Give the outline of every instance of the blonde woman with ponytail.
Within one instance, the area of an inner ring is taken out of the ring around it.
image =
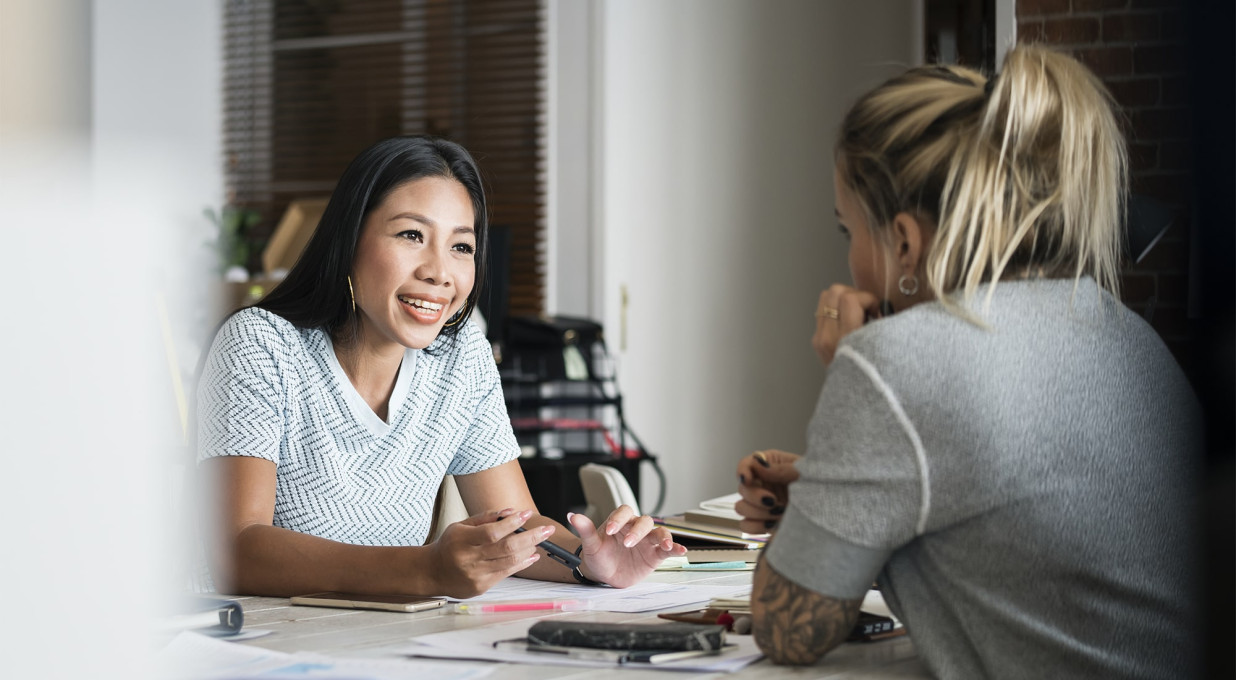
[[[1009,51],[1002,73],[991,78],[957,65],[915,68],[865,94],[846,115],[836,146],[834,183],[838,224],[849,240],[852,285],[834,285],[820,294],[813,345],[829,370],[810,428],[806,455],[764,451],[740,461],[740,511],[749,530],[776,528],[757,570],[752,598],[757,643],[777,663],[810,664],[847,637],[873,579],[906,626],[927,669],[939,678],[1189,677],[1192,671],[1190,489],[1200,430],[1199,407],[1181,371],[1156,334],[1117,298],[1128,160],[1110,96],[1094,75],[1070,57],[1032,45]]]

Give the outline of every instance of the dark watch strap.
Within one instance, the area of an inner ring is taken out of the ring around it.
[[[605,584],[588,578],[582,574],[578,565],[571,570],[571,572],[573,577],[581,584],[591,586],[604,586]],[[582,545],[575,550],[574,556],[579,557],[582,551]]]

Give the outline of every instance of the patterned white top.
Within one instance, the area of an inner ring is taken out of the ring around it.
[[[211,348],[198,389],[198,459],[234,455],[264,458],[277,464],[274,525],[346,543],[365,545],[422,545],[428,533],[435,496],[443,476],[474,473],[513,460],[519,455],[489,343],[471,323],[459,332],[454,342],[438,341],[427,351],[407,350],[388,407],[388,421],[382,421],[362,399],[341,369],[328,335],[319,329],[305,330],[266,310],[250,308],[233,315],[219,331]]]

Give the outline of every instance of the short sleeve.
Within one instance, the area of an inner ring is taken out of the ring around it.
[[[475,378],[475,397],[472,417],[459,448],[446,472],[452,475],[470,474],[501,465],[519,456],[519,447],[512,429],[498,372],[489,343],[477,328],[470,324],[459,336],[458,341],[465,343],[466,365]]]
[[[284,372],[281,368],[285,345],[278,328],[258,310],[244,310],[230,317],[221,328],[211,346],[198,387],[198,461],[221,456],[253,456],[279,463],[279,448],[284,436]]]
[[[790,488],[790,505],[767,555],[780,574],[817,592],[845,599],[861,597],[891,554],[919,534],[928,510],[923,450],[913,424],[909,422],[895,394],[870,362],[853,350],[843,346],[831,367],[808,431],[808,451],[796,466],[801,476]]]

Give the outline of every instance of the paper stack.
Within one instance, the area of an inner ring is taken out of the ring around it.
[[[699,507],[677,515],[671,515],[656,519],[657,523],[668,529],[678,541],[689,548],[688,558],[691,563],[715,561],[720,562],[737,561],[754,562],[760,548],[764,547],[769,537],[767,533],[748,533],[741,530],[738,525],[742,519],[733,509],[738,493],[702,501]]]

